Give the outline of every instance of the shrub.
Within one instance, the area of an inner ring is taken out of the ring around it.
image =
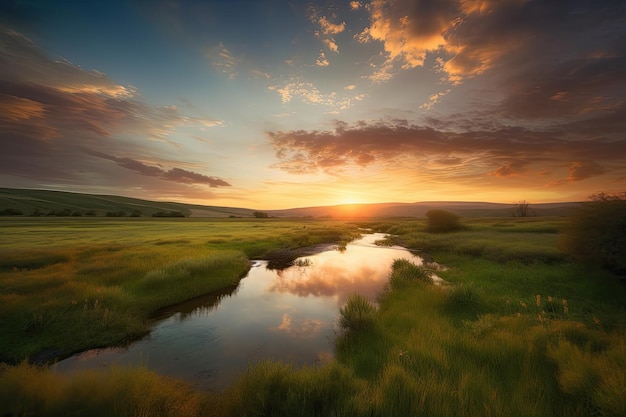
[[[603,193],[591,196],[591,201],[586,203],[571,217],[570,221],[561,238],[561,246],[564,251],[578,261],[596,264],[620,275],[626,275],[626,222],[626,192],[613,195]]]
[[[427,222],[426,231],[431,232],[447,232],[459,230],[463,229],[463,227],[459,221],[459,217],[457,215],[444,210],[438,209],[433,210],[426,211]]]
[[[362,295],[355,293],[348,298],[345,306],[340,309],[340,326],[345,330],[360,330],[370,328],[373,326],[376,309],[373,304]]]

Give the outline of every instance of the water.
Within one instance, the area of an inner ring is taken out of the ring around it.
[[[159,373],[185,379],[200,389],[219,390],[231,383],[238,373],[245,371],[248,365],[267,358],[287,361],[297,364],[322,364],[332,359],[339,310],[350,294],[357,292],[374,300],[388,281],[394,259],[409,259],[418,265],[423,261],[402,247],[378,247],[374,242],[384,238],[383,234],[374,233],[348,244],[344,252],[332,249],[296,260],[296,265],[280,271],[267,269],[266,261],[255,261],[246,277],[241,280],[238,287],[164,309],[154,321],[153,329],[147,337],[124,348],[113,348],[90,350],[58,362],[54,367],[57,372],[73,372],[80,369],[124,365],[143,364]]]

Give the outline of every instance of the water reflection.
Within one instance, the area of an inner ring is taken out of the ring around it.
[[[298,259],[295,266],[280,271],[268,270],[266,261],[256,261],[236,289],[232,288],[165,309],[155,319],[155,324],[149,336],[125,348],[114,348],[88,351],[59,362],[55,367],[58,372],[72,372],[79,369],[108,366],[114,363],[124,365],[141,363],[161,373],[186,379],[201,389],[221,389],[232,381],[238,372],[245,371],[248,364],[267,358],[289,361],[298,364],[324,363],[333,357],[333,342],[339,308],[350,294],[357,292],[374,299],[387,283],[393,259],[404,258],[420,264],[421,259],[398,247],[376,247],[374,242],[383,238],[383,234],[371,234],[350,244],[342,251],[330,250]]]

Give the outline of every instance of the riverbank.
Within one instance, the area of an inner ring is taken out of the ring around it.
[[[220,289],[235,286],[249,268],[249,259],[262,258],[271,253],[324,243],[344,244],[359,235],[356,226],[338,222],[233,221],[125,219],[121,220],[97,219],[36,219],[4,219],[0,224],[3,237],[0,248],[0,361],[15,363],[25,360],[41,363],[92,348],[123,345],[144,336],[149,329],[151,315],[161,308]]]

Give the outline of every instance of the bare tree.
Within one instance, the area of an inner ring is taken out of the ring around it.
[[[530,207],[530,203],[525,200],[522,200],[515,204],[513,214],[514,217],[527,217],[531,214]]]

